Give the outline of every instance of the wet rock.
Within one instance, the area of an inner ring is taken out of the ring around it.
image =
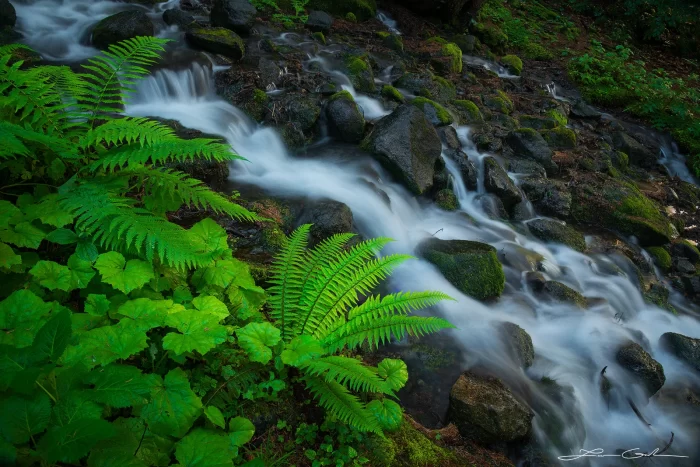
[[[358,21],[365,21],[376,16],[376,4],[374,0],[311,0],[308,4],[307,8],[312,9],[316,9],[326,11],[334,15],[345,18],[348,13],[352,13]]]
[[[539,269],[541,264],[544,260],[544,257],[540,254],[518,245],[506,243],[499,251],[499,260],[506,266],[508,266],[520,272],[527,271],[535,271]]]
[[[461,150],[461,144],[459,140],[458,136],[454,127],[450,126],[445,126],[437,129],[438,136],[439,136],[442,142],[448,149],[455,150]]]
[[[437,206],[444,210],[449,211],[455,211],[459,207],[459,203],[455,194],[451,189],[443,189],[438,192],[435,196],[435,202]]]
[[[347,143],[356,143],[361,141],[364,135],[365,120],[361,110],[355,102],[351,94],[345,90],[332,96],[329,101],[326,108],[326,112],[330,135]]]
[[[364,92],[375,92],[376,88],[373,71],[365,55],[360,55],[350,54],[345,57],[345,66],[348,77],[357,91]]]
[[[456,89],[452,83],[438,76],[434,76],[429,72],[423,72],[419,73],[406,73],[393,83],[397,88],[406,90],[416,95],[443,103],[449,103],[456,99]]]
[[[546,178],[546,171],[542,165],[536,162],[530,160],[522,159],[512,159],[508,161],[507,170],[512,173],[526,175],[530,175],[536,178]]]
[[[16,11],[13,5],[7,0],[0,0],[0,27],[8,26],[10,27],[14,27],[16,23]]]
[[[534,348],[531,337],[527,332],[515,323],[508,322],[504,322],[499,325],[501,335],[510,352],[513,359],[525,368],[529,367],[533,364],[535,355]]]
[[[687,259],[691,264],[697,264],[700,260],[700,252],[697,247],[684,240],[678,240],[671,245],[671,255],[675,257]]]
[[[700,276],[696,275],[692,276],[684,276],[680,279],[685,289],[686,294],[687,294],[693,299],[697,302],[700,297]]]
[[[446,155],[451,159],[456,162],[460,170],[463,182],[468,190],[477,190],[478,174],[477,169],[473,162],[468,158],[467,154],[460,150],[447,150]]]
[[[494,128],[489,125],[485,125],[472,134],[472,140],[477,149],[481,152],[496,153],[500,153],[503,148],[503,143],[502,139],[496,136]]]
[[[455,100],[453,104],[457,111],[460,118],[460,122],[464,124],[476,124],[484,122],[484,118],[479,108],[473,101],[469,100]]]
[[[144,11],[140,10],[128,10],[107,17],[100,21],[94,28],[92,32],[92,44],[96,47],[102,49],[106,49],[111,45],[121,41],[139,36],[154,36],[154,25]]]
[[[623,132],[619,131],[613,134],[613,147],[625,153],[629,156],[629,163],[645,168],[652,168],[657,164],[658,156],[655,154],[629,135]]]
[[[484,168],[484,185],[487,191],[496,195],[502,200],[503,204],[507,210],[511,210],[514,205],[522,201],[522,194],[509,177],[507,173],[493,157],[489,156],[483,160]]]
[[[445,108],[436,102],[426,98],[421,97],[417,97],[411,101],[411,105],[415,106],[423,112],[430,123],[435,126],[444,126],[449,125],[453,122],[453,118]]]
[[[530,289],[534,292],[542,292],[547,281],[545,277],[541,272],[537,271],[528,271],[525,275],[525,282]]]
[[[527,158],[535,161],[544,166],[548,174],[550,175],[556,172],[558,167],[552,160],[553,153],[544,139],[537,131],[526,128],[520,128],[509,133],[506,139],[506,143],[513,149],[515,155]]]
[[[351,232],[353,224],[353,214],[349,207],[343,203],[330,200],[327,200],[313,203],[305,208],[300,217],[298,224],[312,224],[310,235],[312,244],[316,244],[325,239],[335,234]]]
[[[677,258],[673,260],[673,269],[679,273],[688,275],[695,274],[696,268],[691,262],[684,258]]]
[[[250,33],[257,14],[257,9],[251,4],[249,0],[216,0],[212,9],[210,17],[211,25],[229,29],[241,35],[246,35]]]
[[[660,363],[653,359],[651,355],[644,350],[639,344],[629,341],[618,350],[616,357],[618,364],[631,373],[643,384],[647,391],[649,396],[654,395],[663,385],[666,379],[663,368]]]
[[[602,117],[602,113],[596,110],[592,107],[588,105],[583,101],[579,100],[571,108],[570,115],[577,118],[588,119],[599,119]]]
[[[183,30],[187,30],[193,28],[200,28],[201,26],[194,18],[193,16],[182,10],[175,8],[174,8],[163,11],[163,19],[166,24],[171,25],[176,25]]]
[[[504,220],[508,220],[508,213],[503,203],[500,198],[493,194],[486,194],[482,195],[479,195],[476,199],[484,213],[489,217],[493,219]]]
[[[542,178],[527,178],[521,183],[520,187],[540,214],[555,216],[561,218],[567,218],[571,210],[572,196],[565,184],[566,183]]]
[[[204,28],[192,29],[186,32],[185,37],[189,44],[195,47],[212,53],[219,54],[229,57],[235,60],[239,60],[243,58],[245,54],[245,46],[242,39],[234,32],[225,28],[218,27],[216,28]]]
[[[333,23],[333,17],[327,13],[323,11],[314,10],[309,13],[308,18],[306,25],[311,31],[316,32],[325,32],[329,31]]]
[[[321,108],[317,100],[307,95],[292,95],[284,102],[284,109],[287,119],[303,132],[311,130],[315,125],[321,113]]]
[[[400,35],[384,32],[378,32],[376,33],[382,40],[383,45],[388,48],[397,52],[403,52],[404,48],[403,40]]]
[[[519,122],[522,127],[529,128],[536,130],[553,129],[558,126],[558,122],[552,118],[535,116],[525,115],[518,118]]]
[[[488,376],[480,376],[470,373],[462,374],[452,388],[450,395],[449,418],[457,427],[461,435],[470,440],[485,444],[516,441],[527,437],[530,431],[533,415],[527,407],[517,400],[499,379]]]
[[[535,213],[534,209],[531,203],[525,199],[513,207],[511,217],[513,221],[522,222],[528,220],[534,217]]]
[[[536,219],[527,223],[528,228],[534,236],[545,242],[558,243],[563,244],[582,252],[586,250],[586,243],[584,237],[576,230],[568,226],[556,221],[544,219]]]
[[[476,37],[472,35],[460,34],[453,37],[453,41],[462,51],[462,52],[466,54],[471,53],[474,51],[476,43]]]
[[[582,294],[560,282],[556,281],[546,281],[542,288],[540,293],[550,301],[573,304],[580,308],[587,308],[587,300]]]
[[[505,277],[502,266],[497,257],[495,248],[483,243],[461,240],[443,240],[435,238],[429,238],[421,243],[418,248],[419,254],[437,267],[447,280],[464,293],[479,300],[484,300],[497,297],[504,291]]]
[[[363,148],[372,154],[395,176],[402,180],[409,190],[416,194],[422,194],[432,187],[436,161],[440,158],[442,147],[439,136],[433,126],[428,122],[423,113],[413,105],[407,104],[399,107],[391,114],[377,122],[372,132],[362,143]]]
[[[261,84],[265,87],[278,83],[282,75],[282,71],[278,65],[275,62],[264,57],[261,57],[258,63],[258,68],[260,75]]]
[[[696,370],[700,372],[700,339],[693,338],[680,334],[671,332],[667,332],[662,335],[659,341],[661,346],[692,367]]]

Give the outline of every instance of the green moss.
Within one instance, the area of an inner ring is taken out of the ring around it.
[[[455,211],[459,206],[457,198],[454,193],[451,189],[443,189],[438,192],[435,197],[435,202],[437,206],[444,210],[449,211]]]
[[[647,250],[654,260],[655,264],[664,271],[668,271],[670,269],[672,261],[670,254],[662,247],[651,247],[647,249]]]
[[[393,466],[397,453],[397,447],[395,442],[389,438],[379,436],[374,434],[370,434],[365,444],[365,448],[367,452],[366,457],[370,460],[370,465],[385,466]]]
[[[432,107],[436,118],[437,118],[437,122],[433,121],[432,124],[448,125],[453,122],[453,118],[443,106],[432,100],[422,97],[417,97],[410,103],[419,108],[429,116],[429,120],[431,120],[430,116],[432,113],[426,106]]]
[[[559,110],[553,109],[550,110],[546,112],[546,116],[554,120],[561,126],[565,126],[568,124],[568,120],[566,116],[562,114]]]
[[[452,43],[448,43],[443,45],[441,52],[443,56],[450,58],[450,67],[449,71],[452,73],[461,73],[463,67],[462,56],[462,51],[456,44]]]
[[[482,123],[484,120],[484,118],[476,104],[470,100],[457,100],[453,103],[461,112],[464,122],[462,122],[467,124],[471,123]]]
[[[261,121],[264,117],[267,104],[269,101],[269,96],[262,90],[256,88],[253,92],[250,100],[246,101],[243,106],[245,110],[253,119],[257,121]]]
[[[625,153],[620,151],[616,151],[610,156],[611,162],[613,166],[620,170],[625,171],[629,166],[629,156]]]
[[[383,43],[387,48],[400,52],[404,50],[403,42],[401,37],[395,34],[384,32],[377,32],[376,35],[381,38]]]
[[[394,87],[390,85],[384,85],[381,92],[382,96],[386,98],[394,101],[400,103],[404,103],[405,99],[403,95]]]
[[[426,41],[429,43],[436,43],[441,44],[443,45],[448,43],[448,41],[438,36],[435,36],[430,38]]]
[[[349,100],[354,102],[354,99],[352,95],[349,91],[345,90],[336,93],[332,95],[329,99],[329,101],[334,101],[340,99],[344,99]]]
[[[490,109],[498,112],[506,114],[510,114],[514,109],[513,103],[507,95],[502,90],[497,90],[495,95],[488,95],[482,96],[482,100],[485,106]]]
[[[312,34],[312,36],[315,40],[324,45],[326,45],[326,39],[323,33],[319,31]]]
[[[376,16],[376,4],[375,0],[310,0],[307,5],[307,9],[314,10],[321,10],[337,16],[346,17],[347,14],[351,13],[355,16],[356,20],[366,21]]]
[[[345,64],[347,68],[350,79],[357,90],[364,92],[374,92],[375,88],[374,77],[370,66],[365,56],[357,55],[348,55],[345,60]]]
[[[486,45],[497,52],[503,51],[508,41],[508,36],[498,27],[494,25],[487,25],[482,23],[478,23],[474,30],[475,35]]]
[[[515,75],[520,76],[523,68],[523,64],[521,59],[515,55],[507,55],[501,58],[501,62]]]
[[[395,447],[396,456],[393,464],[385,464],[379,463],[375,465],[390,465],[393,467],[430,467],[448,464],[452,464],[457,461],[456,456],[446,449],[438,446],[423,434],[413,427],[411,423],[406,420],[404,420],[399,429],[392,433],[387,433],[387,438],[393,442]]]
[[[258,88],[256,88],[253,92],[253,98],[256,103],[264,104],[268,102],[269,98],[269,97],[266,92]]]
[[[542,131],[541,134],[551,147],[563,149],[573,149],[576,145],[576,134],[570,129],[565,127],[559,126],[556,128]]]
[[[434,90],[434,96],[430,98],[446,103],[450,102],[456,98],[456,88],[454,84],[448,80],[442,77],[438,76],[433,76],[432,79]]]
[[[205,47],[208,51],[225,55],[238,59],[244,57],[245,53],[245,44],[241,37],[229,29],[220,27],[213,28],[200,28],[190,30],[187,34],[188,40],[200,47]]]
[[[513,130],[517,133],[529,136],[530,137],[535,137],[538,133],[534,130],[530,128],[519,128],[515,130]]]
[[[351,12],[348,12],[345,17],[346,20],[350,22],[355,23],[357,22],[357,18],[355,14]]]
[[[523,54],[526,58],[536,60],[550,60],[554,58],[554,55],[551,51],[536,43],[530,42],[524,46],[523,50]]]
[[[390,36],[391,34],[387,32],[381,31],[380,32],[376,32],[376,34],[379,38],[384,39]]]

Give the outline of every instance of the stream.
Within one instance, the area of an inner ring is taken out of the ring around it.
[[[469,127],[456,127],[463,149],[479,170],[478,190],[467,190],[456,163],[443,154],[460,207],[456,212],[446,212],[425,199],[418,199],[399,184],[373,159],[355,146],[321,141],[304,157],[292,155],[274,129],[261,126],[215,94],[214,74],[220,67],[194,62],[188,67],[162,68],[141,82],[126,108],[126,114],[179,120],[184,126],[225,137],[235,151],[249,161],[235,161],[229,174],[233,186],[253,186],[272,196],[284,198],[329,199],[342,202],[352,210],[356,228],[364,237],[385,236],[395,239],[384,252],[414,254],[419,243],[429,237],[480,241],[495,246],[504,264],[506,290],[498,301],[487,304],[472,299],[453,287],[431,263],[418,259],[405,263],[395,273],[388,286],[394,290],[441,290],[456,299],[431,310],[452,322],[457,328],[425,342],[449,341],[449,346],[459,350],[459,361],[444,374],[422,375],[446,403],[450,387],[460,372],[472,367],[486,367],[531,406],[535,414],[533,425],[537,445],[554,458],[587,449],[603,448],[607,454],[636,447],[645,452],[663,448],[674,433],[673,447],[665,454],[686,455],[691,459],[656,459],[649,462],[666,465],[694,465],[700,455],[700,423],[684,406],[658,396],[649,400],[616,362],[614,353],[626,339],[641,343],[665,369],[665,390],[700,384],[700,377],[659,346],[659,336],[669,331],[700,338],[698,310],[677,294],[670,296],[678,316],[644,302],[633,273],[625,271],[622,259],[609,255],[586,255],[562,245],[544,244],[527,233],[526,224],[495,221],[482,210],[483,183],[482,154],[471,144]],[[90,27],[102,18],[133,5],[103,1],[77,0],[12,1],[17,9],[19,30],[25,34],[25,41],[47,59],[74,63],[98,53],[88,43]],[[572,305],[542,301],[528,286],[525,277],[532,255],[541,255],[542,273],[550,280],[557,280],[596,300],[585,312]],[[378,100],[357,92],[329,58],[333,44],[307,55],[338,85],[351,92],[370,121],[391,113]],[[514,322],[531,335],[535,351],[535,363],[526,371],[512,361],[497,329],[501,322]],[[162,10],[178,6],[173,0],[150,9],[159,36],[182,40],[180,32],[163,24],[160,18]],[[288,34],[269,38],[301,49],[308,38]],[[629,460],[611,457],[592,461],[588,465],[632,465]],[[601,394],[601,370],[607,366],[606,375],[613,387],[607,400]],[[553,394],[541,380],[547,377],[562,389]],[[631,400],[651,426],[644,423],[627,402]],[[665,158],[675,161],[670,143]],[[581,459],[571,465],[586,465],[590,459]],[[396,23],[385,15],[383,20],[396,28]],[[398,343],[394,346],[409,348],[409,343]]]

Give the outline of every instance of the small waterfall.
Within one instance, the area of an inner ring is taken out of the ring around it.
[[[378,11],[377,15],[377,19],[381,22],[388,28],[390,32],[399,35],[401,34],[398,29],[398,25],[397,21],[391,18],[386,12]]]

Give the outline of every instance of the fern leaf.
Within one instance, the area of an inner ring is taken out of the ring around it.
[[[16,156],[33,157],[33,152],[27,147],[25,143],[33,143],[38,144],[48,149],[52,150],[62,157],[73,158],[77,156],[72,145],[67,143],[65,139],[49,135],[5,121],[0,121],[0,140],[3,144],[0,147],[0,159],[10,159]]]
[[[168,141],[179,140],[172,128],[168,126],[147,118],[137,118],[126,117],[112,120],[111,120],[95,128],[90,129],[81,139],[79,145],[83,148],[88,148],[103,144],[112,145],[118,145],[138,143],[142,147],[145,145],[151,145]]]
[[[330,266],[333,260],[337,258],[348,241],[356,235],[348,232],[343,234],[336,234],[321,241],[308,255],[301,280],[304,285],[302,289],[302,295],[306,295],[309,291],[313,283],[310,279],[321,270]]]
[[[386,384],[385,380],[378,376],[377,370],[364,364],[359,360],[352,358],[340,356],[328,356],[308,361],[303,367],[304,372],[308,375],[312,375],[324,378],[326,382],[335,381],[353,391],[373,392],[393,395],[392,389]]]

